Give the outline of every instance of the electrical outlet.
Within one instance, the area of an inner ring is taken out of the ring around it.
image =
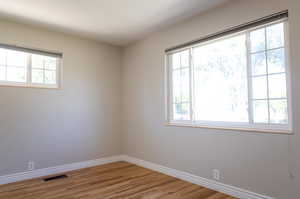
[[[213,169],[212,173],[213,175],[213,179],[219,181],[220,179],[220,171],[217,169]]]
[[[35,169],[35,162],[31,161],[29,162],[28,163],[28,170],[31,171]]]

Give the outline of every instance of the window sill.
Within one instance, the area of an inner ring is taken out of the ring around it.
[[[293,133],[294,132],[290,129],[266,129],[260,128],[242,127],[235,127],[212,125],[193,124],[180,123],[174,122],[168,122],[164,124],[166,125],[165,126],[184,127],[195,128],[214,129],[219,130],[223,130],[240,131],[251,132],[260,133],[264,133],[279,134],[292,135]]]
[[[24,88],[28,88],[43,89],[47,89],[60,90],[63,88],[55,86],[39,85],[29,85],[14,83],[16,84],[0,84],[0,87],[9,87]]]

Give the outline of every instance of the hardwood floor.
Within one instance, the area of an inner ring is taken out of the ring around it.
[[[118,162],[105,165],[69,172],[65,173],[70,177],[62,179],[46,182],[44,182],[42,178],[0,186],[0,199],[234,199],[234,198],[221,193],[216,192],[166,175],[146,169],[126,162]]]

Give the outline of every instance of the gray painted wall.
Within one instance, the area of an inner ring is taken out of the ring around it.
[[[15,23],[0,21],[1,34],[0,43],[8,43],[64,52],[64,62],[63,89],[59,90],[6,87],[0,87],[0,176],[27,170],[27,161],[35,161],[37,168],[41,168],[94,159],[122,153],[208,178],[211,178],[211,170],[217,168],[221,170],[221,182],[276,197],[278,199],[298,199],[300,167],[300,123],[299,119],[300,114],[299,69],[297,65],[300,61],[300,22],[300,0],[237,0],[223,6],[166,29],[124,49],[122,59],[120,49],[115,47],[71,36],[39,29]],[[196,38],[288,8],[290,12],[291,61],[293,98],[294,136],[218,130],[198,129],[164,126],[164,49]],[[119,120],[122,119],[122,127]],[[120,118],[120,107],[122,115]]]
[[[122,121],[123,139],[122,146],[125,153],[132,156],[173,168],[185,171],[210,179],[212,175],[212,169],[217,168],[221,170],[221,182],[243,188],[255,192],[272,196],[278,199],[294,199],[299,198],[297,192],[300,187],[299,179],[300,171],[300,137],[299,133],[300,127],[300,94],[299,90],[300,80],[300,70],[298,66],[300,62],[300,42],[299,38],[300,32],[300,0],[237,0],[181,23],[168,28],[124,49],[122,72]],[[280,11],[290,9],[291,62],[293,102],[294,135],[281,135],[262,133],[255,133],[182,127],[168,127],[164,125],[164,50],[168,48],[206,35]]]
[[[21,45],[42,49],[59,51],[64,53],[63,64],[63,89],[59,90],[7,87],[0,87],[0,175],[10,174],[27,170],[27,161],[36,161],[36,168],[41,168],[94,159],[113,155],[120,154],[120,119],[119,115],[120,105],[120,59],[121,53],[119,48],[71,36],[39,29],[10,22],[0,21],[1,36],[0,43],[5,43]]]

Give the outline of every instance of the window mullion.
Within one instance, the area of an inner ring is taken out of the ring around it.
[[[43,59],[43,84],[45,84],[45,67],[46,61],[47,60]]]
[[[169,76],[168,83],[168,95],[169,111],[169,115],[168,119],[169,121],[174,119],[173,101],[173,73],[172,62],[171,55],[169,55],[168,58],[168,78]]]
[[[193,50],[191,47],[189,50],[189,77],[190,75],[189,81],[190,79],[189,83],[189,87],[190,101],[190,119],[193,123],[195,121],[194,108],[194,72],[193,68],[194,70],[193,63]]]
[[[253,96],[252,79],[251,56],[251,51],[250,53],[251,46],[250,37],[250,33],[248,30],[246,33],[246,42],[247,60],[247,68],[248,92],[248,115],[249,119],[248,119],[250,124],[252,124],[254,123],[253,116]]]
[[[32,83],[32,55],[30,54],[28,54],[27,67],[27,85],[31,85]]]
[[[7,76],[8,72],[8,63],[7,65],[8,61],[7,62],[8,58],[8,54],[6,49],[5,53],[6,51],[5,56],[5,80],[7,81],[8,80]]]
[[[268,48],[267,43],[267,31],[265,27],[265,49],[266,65],[266,71],[267,87],[267,97],[268,101],[267,99],[268,111],[268,122],[270,125],[270,104],[269,89],[269,76],[268,61],[268,51],[267,46]]]
[[[292,117],[292,112],[291,108],[292,106],[291,99],[292,101],[291,92],[291,80],[290,65],[289,54],[290,56],[289,48],[290,44],[289,41],[288,28],[288,22],[286,21],[283,23],[284,27],[284,37],[285,45],[284,43],[285,49],[284,47],[285,57],[285,70],[286,75],[287,95],[287,100],[288,118],[288,124],[291,129],[292,127],[292,122],[293,124]]]
[[[61,80],[62,76],[62,68],[60,67],[61,65],[61,61],[62,60],[58,59],[56,61],[56,83],[57,87],[61,87],[62,85],[60,84],[62,84]]]

